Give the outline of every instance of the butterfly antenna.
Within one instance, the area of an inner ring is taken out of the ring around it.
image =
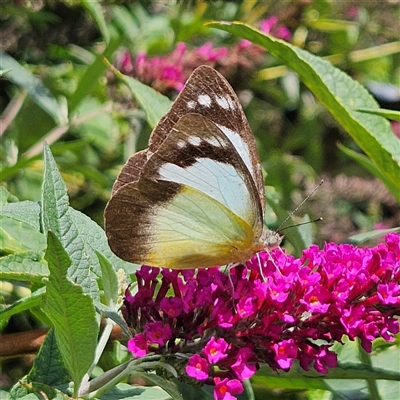
[[[304,204],[321,186],[324,182],[324,178],[323,180],[322,178],[318,185],[314,188],[310,194],[302,200],[300,204],[299,204],[294,208],[280,225],[277,230],[277,232],[281,232],[281,231],[290,227],[297,226],[309,223],[320,221],[322,220],[322,216],[316,220],[290,226],[286,227],[282,229],[281,228]]]
[[[281,232],[287,229],[294,227],[296,227],[304,225],[318,222],[323,221],[323,217],[320,217],[311,221],[308,221],[291,225],[288,226],[281,229],[280,230],[279,232]]]

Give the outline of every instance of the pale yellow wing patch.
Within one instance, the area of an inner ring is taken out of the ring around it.
[[[171,268],[196,268],[200,266],[211,266],[224,265],[234,261],[239,261],[240,255],[252,247],[254,236],[252,228],[243,220],[232,212],[225,206],[204,193],[188,186],[183,185],[181,190],[170,203],[163,205],[154,212],[154,230],[151,235],[150,251],[146,257],[146,264],[164,266]]]
[[[122,254],[124,259],[136,263],[178,269],[183,269],[224,265],[231,262],[245,260],[255,239],[253,230],[248,224],[225,206],[203,192],[185,185],[177,184],[173,182],[141,180],[127,185],[119,189],[108,204],[105,215],[106,230],[112,250],[118,255]],[[131,233],[128,237],[126,231]]]

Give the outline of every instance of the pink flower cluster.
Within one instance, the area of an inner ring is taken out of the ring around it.
[[[143,266],[137,273],[138,292],[133,296],[127,289],[122,312],[128,324],[136,333],[128,343],[128,348],[135,357],[142,357],[151,351],[171,358],[178,353],[186,356],[185,374],[196,380],[214,386],[214,398],[226,400],[243,391],[241,382],[254,374],[261,363],[266,363],[275,370],[289,370],[295,359],[306,372],[311,366],[320,373],[328,373],[328,368],[337,366],[337,356],[330,348],[334,342],[342,343],[342,336],[346,335],[352,340],[359,338],[364,349],[370,353],[372,340],[380,336],[390,342],[399,331],[399,322],[396,318],[400,313],[400,235],[394,233],[386,235],[386,242],[373,248],[361,248],[346,244],[327,243],[321,251],[315,244],[304,251],[302,257],[297,259],[278,248],[270,252],[261,252],[246,263],[231,267],[227,274],[217,268],[179,271],[161,270],[162,280],[158,280],[159,269]]]
[[[200,47],[189,51],[185,43],[178,43],[175,49],[170,53],[164,56],[158,57],[148,57],[145,53],[141,53],[133,60],[128,52],[122,53],[119,62],[119,67],[123,73],[132,75],[142,82],[150,85],[157,90],[164,93],[171,91],[179,91],[183,88],[184,84],[191,73],[198,65],[208,65],[214,67],[218,66],[223,75],[229,75],[229,72],[237,68],[246,69],[254,68],[255,65],[261,62],[265,53],[263,49],[246,40],[241,40],[238,44],[233,46],[229,49],[226,47],[214,47],[213,42],[207,42]],[[261,31],[284,40],[289,40],[291,37],[291,33],[285,26],[278,24],[278,18],[274,15],[261,22],[260,27]]]

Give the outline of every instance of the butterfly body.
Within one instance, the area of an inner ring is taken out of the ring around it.
[[[110,246],[117,255],[128,261],[155,266],[177,269],[208,267],[244,261],[260,250],[279,243],[279,236],[263,227],[264,204],[264,188],[260,166],[252,133],[236,96],[227,81],[217,72],[209,67],[203,66],[195,70],[168,113],[162,118],[150,137],[148,149],[136,154],[128,160],[114,185],[112,197],[105,210],[105,226]]]

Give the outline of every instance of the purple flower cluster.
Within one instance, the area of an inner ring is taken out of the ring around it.
[[[372,340],[380,336],[390,342],[399,331],[399,323],[395,316],[400,314],[400,235],[393,233],[386,236],[386,242],[373,248],[361,248],[347,244],[327,243],[321,251],[315,244],[305,250],[301,258],[295,258],[280,248],[259,253],[246,263],[231,267],[226,274],[218,268],[179,271],[161,270],[162,280],[157,280],[160,269],[143,266],[137,273],[137,292],[133,296],[127,289],[123,310],[126,321],[136,334],[128,342],[128,348],[134,356],[141,357],[151,352],[171,357],[185,355],[185,371],[188,376],[198,381],[214,385],[214,398],[226,400],[243,391],[241,382],[254,374],[261,363],[266,363],[275,370],[289,370],[294,360],[298,360],[301,367],[307,372],[311,366],[320,373],[328,373],[328,368],[337,366],[337,355],[329,349],[335,341],[341,343],[343,334],[352,340],[359,338],[364,349],[370,353]]]
[[[121,54],[119,62],[119,67],[123,73],[130,75],[151,86],[162,93],[167,93],[170,91],[180,91],[189,76],[198,65],[208,65],[217,68],[223,75],[228,76],[237,68],[246,69],[250,69],[262,61],[265,52],[261,47],[257,46],[246,40],[241,40],[240,42],[228,49],[227,47],[214,47],[213,42],[207,42],[200,47],[193,49],[188,49],[185,43],[178,43],[174,50],[170,53],[164,56],[156,57],[149,57],[144,53],[139,53],[133,61],[128,51]],[[279,24],[277,16],[272,16],[260,22],[260,30],[266,33],[285,40],[290,40],[291,34],[289,30],[284,26]]]

